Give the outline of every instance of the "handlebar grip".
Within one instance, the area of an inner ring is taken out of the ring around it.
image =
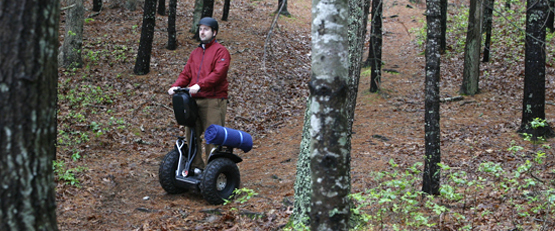
[[[180,87],[176,89],[175,88],[174,92],[182,92],[189,93],[189,88],[187,87],[184,88]]]

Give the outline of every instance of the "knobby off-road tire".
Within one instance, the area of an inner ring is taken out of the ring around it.
[[[225,158],[218,158],[209,163],[203,173],[200,185],[200,190],[203,198],[211,204],[215,205],[224,203],[233,193],[234,190],[240,186],[240,173],[236,163],[229,159]]]
[[[159,180],[160,184],[165,191],[170,194],[177,194],[186,192],[187,190],[176,185],[175,173],[177,169],[177,167],[179,160],[179,153],[177,149],[173,149],[173,150],[166,154],[160,165],[159,170]]]

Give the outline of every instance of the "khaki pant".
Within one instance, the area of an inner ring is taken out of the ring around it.
[[[213,124],[223,126],[225,125],[225,121],[227,106],[227,99],[219,99],[203,98],[201,99],[195,99],[198,106],[198,111],[199,117],[195,125],[196,141],[198,149],[197,154],[193,160],[192,165],[192,169],[197,168],[204,169],[206,163],[202,160],[207,160],[211,150],[216,146],[212,144],[207,144],[201,140],[201,136],[208,127]],[[191,131],[187,127],[186,132],[187,140],[190,140]],[[204,143],[204,159],[203,156],[202,145],[200,145]]]

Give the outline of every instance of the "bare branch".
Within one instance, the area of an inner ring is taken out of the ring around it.
[[[71,4],[73,5],[66,6],[61,8],[61,11],[64,11],[72,8],[75,7],[76,4]]]
[[[272,33],[273,29],[277,23],[277,21],[285,4],[282,4],[278,12],[276,12],[276,15],[271,25],[267,36],[265,42],[264,48],[263,63],[262,65],[265,72],[267,72],[267,70],[265,65],[267,49],[268,48]]]
[[[455,97],[440,98],[440,102],[458,101],[465,99],[461,96],[453,96]]]

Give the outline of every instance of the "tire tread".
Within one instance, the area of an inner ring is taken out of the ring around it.
[[[160,184],[165,191],[170,194],[177,194],[186,192],[187,190],[176,185],[175,172],[177,169],[177,165],[179,161],[179,153],[175,148],[173,150],[166,154],[160,165],[159,170],[159,180]]]
[[[231,160],[227,158],[218,158],[210,162],[203,173],[202,180],[200,186],[201,193],[205,200],[214,205],[221,204],[232,195],[234,190],[239,187],[240,183],[240,173],[236,163]],[[232,184],[233,189],[230,190],[227,186],[225,190],[224,195],[217,191],[215,184],[218,175],[225,171],[228,178],[228,184]]]

